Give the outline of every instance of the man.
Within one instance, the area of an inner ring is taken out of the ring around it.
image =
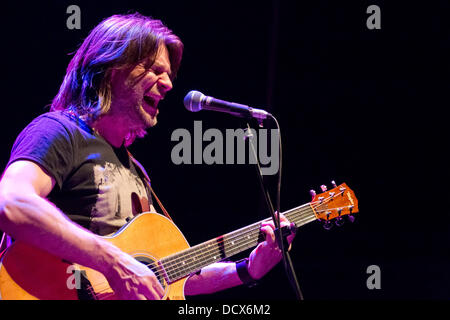
[[[63,259],[97,270],[103,274],[119,299],[161,299],[164,295],[163,288],[152,271],[101,237],[112,234],[136,214],[146,211],[155,211],[139,166],[130,156],[126,148],[138,137],[144,137],[146,129],[156,125],[159,103],[172,88],[172,83],[180,65],[183,48],[182,42],[159,21],[137,14],[113,16],[101,22],[87,37],[71,61],[59,92],[53,101],[51,111],[38,117],[21,132],[13,147],[10,160],[0,182],[0,228],[17,240],[27,242]],[[215,263],[190,276],[185,285],[185,295],[210,293],[239,285],[251,279],[259,279],[281,260],[281,253],[275,242],[273,223],[264,223],[261,228],[267,239],[258,245],[245,263]],[[288,221],[282,216],[282,225],[288,225]],[[292,234],[287,241],[294,239]]]

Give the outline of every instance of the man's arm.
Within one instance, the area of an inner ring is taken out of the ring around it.
[[[238,274],[235,263],[222,262],[213,264],[202,269],[199,274],[191,275],[186,282],[185,287],[185,294],[190,295],[205,294],[212,293],[243,284]],[[270,271],[282,258],[282,254],[276,242],[274,231],[275,228],[272,221],[262,223],[261,231],[265,234],[265,241],[261,242],[250,254],[248,261],[248,275],[254,280],[258,280]],[[281,223],[281,227],[289,226],[289,222],[282,214],[280,217]],[[289,245],[293,240],[295,235],[291,234],[287,238]]]
[[[6,169],[0,182],[0,228],[17,240],[20,240],[40,248],[54,255],[99,271],[105,275],[116,294],[119,298],[144,299],[157,299],[163,297],[163,290],[152,271],[102,238],[70,221],[63,213],[45,198],[53,188],[56,181],[38,165],[33,162],[21,160],[13,163]]]

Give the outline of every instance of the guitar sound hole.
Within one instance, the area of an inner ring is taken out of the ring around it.
[[[165,281],[164,276],[158,266],[154,259],[144,256],[135,256],[134,258],[141,263],[148,267],[156,276],[164,290],[166,290],[167,285]]]

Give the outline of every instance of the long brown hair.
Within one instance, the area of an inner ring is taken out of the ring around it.
[[[109,110],[111,101],[110,76],[112,69],[132,66],[149,57],[155,59],[159,46],[163,44],[168,48],[171,66],[171,78],[174,79],[180,66],[183,49],[183,44],[180,39],[159,20],[144,16],[138,13],[123,15],[114,15],[104,20],[91,31],[75,54],[68,66],[65,77],[58,93],[52,101],[51,111],[60,110],[67,110],[75,113],[90,123]]]

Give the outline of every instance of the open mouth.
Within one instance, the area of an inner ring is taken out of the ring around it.
[[[157,104],[157,100],[156,100],[150,96],[144,96],[144,98],[143,99],[145,104],[144,109],[148,112],[153,116],[157,114],[158,113]]]

